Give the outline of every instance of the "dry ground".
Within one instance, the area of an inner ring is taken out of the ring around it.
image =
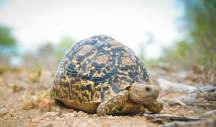
[[[37,70],[20,69],[22,70],[11,71],[7,71],[1,74],[0,75],[0,127],[38,127],[36,126],[45,127],[101,127],[99,126],[108,127],[135,127],[160,126],[160,123],[151,121],[144,116],[140,114],[135,115],[131,116],[108,116],[100,117],[95,114],[87,114],[83,112],[79,111],[75,111],[61,106],[53,106],[52,103],[47,96],[47,92],[51,86],[54,76],[54,71],[41,70]],[[194,79],[188,79],[184,79],[175,72],[170,72],[170,70],[155,68],[157,69],[152,70],[151,77],[154,84],[155,82],[153,81],[159,77],[163,77],[177,82],[186,82],[190,84],[194,84]],[[166,113],[178,115],[183,116],[197,116],[200,112],[196,112],[189,108],[181,107],[166,107],[166,105],[162,113]],[[160,99],[171,99],[183,95],[180,93],[172,93],[160,92]],[[42,72],[40,77],[40,71]]]

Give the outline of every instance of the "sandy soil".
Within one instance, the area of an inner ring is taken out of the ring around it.
[[[0,74],[0,127],[50,127],[102,127],[122,127],[120,126],[129,127],[149,127],[160,126],[161,124],[151,121],[141,114],[130,116],[108,116],[100,117],[95,114],[87,114],[83,112],[79,111],[75,111],[72,109],[68,109],[62,106],[54,105],[49,99],[46,94],[51,86],[54,76],[54,71],[49,71],[43,70],[41,76],[37,71],[33,70],[26,70],[22,69],[21,71],[7,72]],[[160,113],[167,113],[184,116],[195,116],[199,114],[191,110],[191,109],[183,107],[167,107],[165,104],[164,110]],[[176,97],[182,95],[181,93],[167,93],[161,92],[160,99],[171,99]],[[160,76],[165,75],[170,72],[159,71],[155,71],[152,75],[153,80]],[[173,79],[172,76],[168,78]]]

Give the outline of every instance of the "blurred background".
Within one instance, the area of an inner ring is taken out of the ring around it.
[[[0,0],[0,73],[12,68],[30,68],[33,66],[40,66],[41,68],[55,72],[57,64],[64,54],[71,46],[78,41],[92,36],[96,34],[104,34],[112,37],[133,49],[149,68],[157,66],[161,68],[185,70],[190,69],[200,72],[205,75],[206,82],[215,84],[216,74],[216,1],[214,0],[150,0],[73,0]]]

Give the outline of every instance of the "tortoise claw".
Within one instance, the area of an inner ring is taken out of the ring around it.
[[[147,105],[144,106],[151,112],[154,113],[160,113],[164,106],[163,107],[163,103],[159,102],[157,102]]]
[[[105,116],[107,113],[105,106],[105,103],[101,103],[97,108],[97,109],[96,113],[100,116]]]

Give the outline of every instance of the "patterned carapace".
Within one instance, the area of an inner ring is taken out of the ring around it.
[[[55,81],[55,85],[53,87],[53,91],[52,95],[60,99],[77,99],[82,102],[96,101],[101,98],[103,98],[110,95],[110,93],[118,93],[125,88],[135,82],[148,82],[149,78],[143,63],[139,60],[131,49],[110,37],[103,35],[97,35],[99,36],[94,36],[88,39],[82,40],[74,45],[65,55],[61,61],[58,67]]]

